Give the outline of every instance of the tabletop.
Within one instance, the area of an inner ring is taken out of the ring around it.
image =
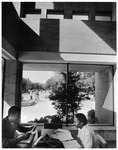
[[[41,129],[41,135],[42,137],[46,135],[47,133],[50,137],[54,138],[59,139],[63,144],[65,148],[81,148],[81,147],[78,142],[76,138],[72,136],[71,135],[71,131],[67,130],[63,130],[63,129],[57,131],[59,132],[54,132],[57,130],[53,129]],[[32,142],[28,144],[26,143],[18,143],[17,146],[19,148],[32,148],[33,143]],[[76,132],[74,131],[72,132],[76,134]]]

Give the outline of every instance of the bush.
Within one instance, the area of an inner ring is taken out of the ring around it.
[[[87,112],[88,114],[88,123],[93,124],[98,123],[98,120],[95,116],[95,111],[96,110],[92,109]]]
[[[34,121],[28,121],[31,123],[35,123],[33,122],[38,123],[61,123],[62,122],[60,117],[57,115],[52,115],[54,116],[47,115],[49,116],[41,117],[40,119],[36,119],[35,117]]]

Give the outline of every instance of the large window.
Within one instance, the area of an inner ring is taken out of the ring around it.
[[[113,125],[113,94],[112,71],[112,67],[103,65],[90,65],[68,64],[24,64],[23,76],[22,87],[22,106],[21,121],[22,123],[31,122],[43,123],[48,122],[59,122],[67,124],[72,124],[75,113],[83,113],[87,116],[89,124],[108,124]],[[109,118],[105,117],[109,116]]]

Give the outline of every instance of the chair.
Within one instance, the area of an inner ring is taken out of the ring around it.
[[[60,123],[45,123],[44,125],[44,129],[55,129],[62,128],[62,124]]]
[[[99,148],[107,148],[108,147],[107,143],[104,139],[103,137],[102,137],[98,134],[96,134],[99,144]]]

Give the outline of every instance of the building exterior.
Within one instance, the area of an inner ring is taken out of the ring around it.
[[[95,72],[95,86],[96,108],[96,117],[100,120],[101,124],[99,126],[93,125],[93,129],[102,134],[106,140],[116,140],[116,71],[116,59],[117,55],[116,46],[116,2],[2,2],[2,57],[4,62],[4,66],[2,92],[2,106],[3,110],[5,109],[4,104],[5,100],[9,106],[16,105],[21,107],[21,89],[22,73],[23,69],[28,70],[35,70],[39,69],[44,70],[61,69],[66,68],[68,63],[70,65],[70,69],[80,71],[90,71]],[[73,128],[68,126],[67,128]]]

